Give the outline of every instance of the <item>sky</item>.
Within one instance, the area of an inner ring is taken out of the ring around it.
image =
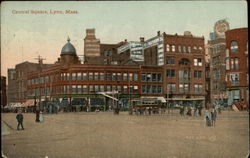
[[[68,35],[72,43],[75,47],[78,55],[83,55],[84,42],[83,40],[86,34],[86,28],[96,28],[96,37],[103,43],[117,43],[126,39],[129,41],[138,41],[141,36],[146,40],[156,35],[158,31],[165,32],[168,34],[183,34],[184,31],[190,31],[195,36],[204,36],[208,41],[210,31],[212,33],[215,22],[222,19],[226,19],[229,23],[230,29],[248,27],[247,20],[247,3],[244,1],[159,1],[155,2],[151,1],[124,1],[126,2],[118,1],[86,1],[62,2],[56,1],[52,2],[48,1],[44,2],[26,2],[28,1],[18,2],[1,2],[1,75],[7,76],[7,68],[14,68],[16,64],[26,61],[33,62],[38,62],[34,59],[39,55],[46,59],[43,63],[54,63],[60,55],[61,49],[67,41]],[[51,14],[50,11],[61,11],[65,13],[65,10],[77,11],[77,14]],[[49,14],[32,14],[31,11],[47,11]],[[29,14],[21,14],[20,11],[29,11]]]

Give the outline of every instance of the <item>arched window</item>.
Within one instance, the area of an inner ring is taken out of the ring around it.
[[[230,48],[232,53],[234,53],[238,52],[238,42],[236,41],[232,41],[231,43],[231,47]]]

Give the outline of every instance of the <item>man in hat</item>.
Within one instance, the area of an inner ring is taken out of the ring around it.
[[[21,112],[21,110],[19,110],[17,116],[16,114],[17,123],[18,121],[17,130],[19,130],[19,127],[21,124],[22,130],[24,130],[23,125],[23,116]]]

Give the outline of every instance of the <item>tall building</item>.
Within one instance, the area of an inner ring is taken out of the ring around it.
[[[196,37],[192,35],[189,31],[185,31],[183,35],[171,35],[164,33],[163,37],[164,39],[164,50],[165,54],[164,59],[165,59],[163,69],[164,67],[164,92],[165,96],[171,104],[192,105],[199,104],[204,106],[205,102],[205,58],[204,37]]]
[[[226,85],[226,89],[228,93],[228,104],[231,105],[234,103],[243,102],[247,104],[249,107],[249,86],[248,81],[249,83],[248,51],[248,28],[239,28],[237,29],[233,29],[226,32]]]
[[[211,100],[214,105],[218,103],[222,104],[226,104],[227,102],[228,96],[226,92],[226,81],[225,83],[226,70],[225,65],[226,65],[225,61],[226,57],[226,45],[225,32],[230,29],[229,28],[229,23],[225,20],[220,20],[215,23],[214,28],[214,32],[210,33],[210,40],[208,40],[208,49],[210,57],[210,65],[211,71],[210,69],[211,75]]]
[[[8,104],[16,102],[17,101],[16,97],[17,99],[16,88],[17,90],[16,85],[16,70],[14,69],[8,69],[8,84],[7,97],[8,95],[7,100]]]
[[[1,76],[1,91],[0,89],[1,95],[1,107],[3,107],[7,105],[7,100],[6,85],[6,77],[5,76]]]
[[[86,29],[86,37],[84,39],[84,55],[87,57],[96,57],[100,56],[100,40],[98,39],[96,39],[95,34],[95,29]]]

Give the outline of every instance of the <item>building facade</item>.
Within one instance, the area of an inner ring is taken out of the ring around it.
[[[208,49],[210,57],[210,65],[211,71],[210,69],[211,75],[211,101],[213,105],[219,104],[224,105],[222,104],[226,105],[228,97],[226,90],[226,84],[225,80],[226,74],[226,66],[225,68],[226,62],[225,64],[226,58],[226,45],[225,32],[230,29],[229,28],[229,23],[225,20],[220,20],[215,23],[214,28],[214,32],[210,33],[210,40],[208,40]]]
[[[228,95],[228,104],[231,105],[234,103],[243,102],[249,105],[249,76],[248,69],[249,71],[248,62],[248,28],[238,28],[240,29],[235,29],[227,31],[226,34],[226,84],[226,88]]]
[[[78,62],[62,63],[62,59],[59,59],[59,62],[53,66],[47,68],[43,68],[41,72],[30,73],[28,77],[28,87],[29,91],[28,95],[29,99],[35,99],[64,100],[69,100],[70,105],[74,99],[81,98],[85,100],[85,103],[89,102],[102,105],[106,105],[114,100],[112,97],[119,98],[123,107],[128,107],[128,100],[142,96],[163,96],[163,87],[162,89],[163,74],[162,69],[155,67],[136,65],[105,65],[81,64]],[[61,58],[64,53],[64,57],[76,55],[76,53],[71,44],[70,49],[64,46],[61,52]],[[107,59],[105,55],[103,59]]]
[[[84,55],[87,57],[96,57],[100,56],[100,39],[97,39],[95,36],[95,29],[87,29],[86,32],[86,37],[84,39]]]
[[[8,69],[8,84],[7,97],[8,95],[7,100],[8,104],[13,103],[15,103],[17,101],[16,97],[17,99],[16,86],[16,70],[14,69]]]
[[[164,40],[164,51],[165,53],[163,70],[164,68],[164,93],[167,100],[173,104],[186,105],[192,105],[199,104],[204,106],[205,102],[205,56],[204,41],[204,37],[195,37],[189,32],[185,32],[184,35],[176,35],[178,34],[173,35],[165,34],[165,32],[163,36]]]
[[[6,77],[5,76],[1,76],[1,107],[3,107],[7,105],[7,94],[6,87],[7,89],[6,82]]]

